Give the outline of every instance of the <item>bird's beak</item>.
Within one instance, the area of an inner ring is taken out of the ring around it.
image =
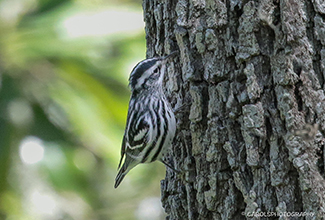
[[[179,51],[174,51],[172,52],[164,57],[163,56],[162,60],[166,61],[170,58],[174,57],[175,55],[179,54]]]

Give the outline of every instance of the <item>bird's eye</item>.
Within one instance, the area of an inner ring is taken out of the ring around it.
[[[153,72],[155,74],[157,74],[159,70],[158,69],[157,67]]]

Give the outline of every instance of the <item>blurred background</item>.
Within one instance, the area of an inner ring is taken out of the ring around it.
[[[0,220],[123,220],[142,219],[159,220],[165,218],[160,202],[160,180],[164,178],[165,168],[160,162],[147,165],[140,165],[129,173],[118,189],[113,189],[114,181],[120,156],[120,148],[125,124],[130,93],[127,86],[129,73],[137,62],[145,58],[145,39],[141,0],[0,0]]]

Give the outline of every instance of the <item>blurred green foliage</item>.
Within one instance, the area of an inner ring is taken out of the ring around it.
[[[141,0],[110,1],[100,0],[91,1],[77,0],[0,0],[0,181],[0,219],[17,220],[96,219],[162,219],[161,208],[156,209],[157,199],[151,199],[159,197],[160,180],[164,174],[164,167],[158,163],[140,166],[129,174],[118,189],[112,189],[120,154],[120,147],[126,118],[128,102],[130,93],[127,87],[128,74],[136,63],[145,57],[145,39],[142,21]],[[141,19],[139,27],[133,22],[136,18]],[[130,22],[131,27],[123,27]]]

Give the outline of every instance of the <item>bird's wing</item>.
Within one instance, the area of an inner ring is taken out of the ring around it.
[[[130,129],[129,129],[127,134],[126,145],[128,149],[132,150],[139,149],[143,148],[147,144],[149,140],[149,136],[150,126],[148,119],[147,114],[143,114],[138,120],[135,120],[131,121],[130,125]]]
[[[121,150],[121,157],[118,168],[120,168],[126,153],[131,157],[134,159],[138,157],[142,151],[143,148],[147,145],[150,140],[149,134],[150,130],[150,125],[147,118],[147,114],[143,114],[138,120],[132,119],[135,117],[131,117],[129,123],[128,123],[126,131],[123,138]]]
[[[120,161],[118,167],[119,170],[120,168],[125,154],[125,149],[126,145],[125,140],[125,134],[122,141],[121,152],[121,156]]]

